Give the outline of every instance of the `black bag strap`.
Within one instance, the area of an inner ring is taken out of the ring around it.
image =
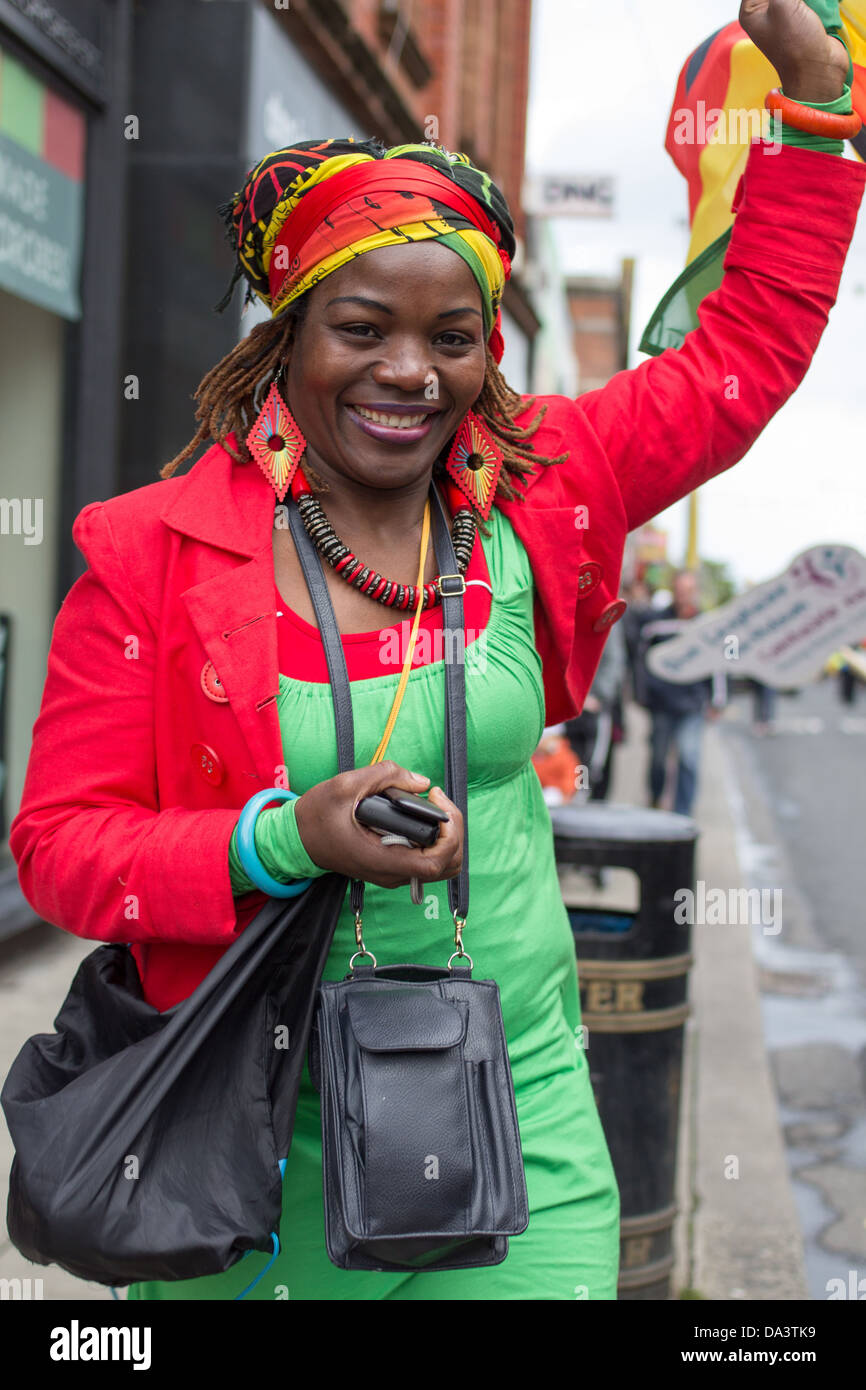
[[[448,880],[449,906],[453,916],[465,919],[468,908],[469,887],[468,868],[469,854],[468,809],[467,726],[465,682],[464,578],[460,575],[445,511],[437,489],[431,485],[434,501],[434,544],[440,569],[440,590],[442,597],[445,670],[445,740],[444,749],[446,794],[457,806],[463,816],[463,856],[459,876]],[[453,634],[453,647],[449,642],[449,634]]]
[[[464,845],[460,875],[448,880],[449,906],[453,916],[463,922],[468,909],[468,804],[465,681],[465,638],[463,604],[464,581],[458,569],[445,510],[435,485],[431,484],[434,549],[441,571],[445,664],[445,793],[460,808],[464,824]],[[322,638],[334,701],[339,771],[354,769],[354,735],[350,688],[343,647],[325,577],[323,560],[307,533],[293,498],[287,498],[289,523]],[[351,908],[356,917],[362,912],[364,881],[351,881]]]
[[[290,527],[322,638],[334,701],[338,762],[340,773],[355,769],[354,730],[350,685],[343,648],[320,556],[305,528],[294,500],[288,496],[288,517]]]

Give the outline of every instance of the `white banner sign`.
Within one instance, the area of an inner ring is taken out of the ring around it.
[[[553,174],[540,174],[526,178],[523,191],[523,204],[526,212],[539,216],[612,217],[614,210],[615,181],[610,175]]]
[[[690,683],[718,672],[753,677],[772,688],[791,689],[817,679],[830,655],[846,643],[861,641],[866,635],[866,557],[855,549],[840,545],[819,545],[799,554],[783,574],[762,584],[713,611],[680,623],[665,622],[665,631],[676,630],[677,635],[655,644],[648,650],[647,665],[652,674],[673,683]]]

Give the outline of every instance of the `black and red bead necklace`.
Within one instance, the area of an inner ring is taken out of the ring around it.
[[[418,592],[415,585],[405,585],[389,580],[360,560],[338,537],[312,491],[299,465],[292,479],[291,490],[305,529],[322,557],[346,583],[387,607],[399,610],[417,610]],[[464,576],[470,560],[477,530],[477,521],[468,501],[452,483],[443,483],[449,508],[453,512],[452,541],[460,575]],[[431,608],[441,602],[441,581],[443,576],[439,575],[434,581],[424,584],[422,610]]]

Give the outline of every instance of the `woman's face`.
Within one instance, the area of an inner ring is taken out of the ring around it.
[[[309,291],[307,311],[292,348],[286,387],[289,406],[307,442],[310,463],[328,481],[344,478],[374,489],[399,489],[428,480],[435,461],[479,395],[485,374],[485,347],[480,290],[463,258],[434,240],[382,248],[362,254]]]

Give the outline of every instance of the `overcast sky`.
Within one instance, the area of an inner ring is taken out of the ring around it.
[[[614,219],[556,219],[555,230],[566,273],[617,273],[622,256],[636,257],[630,366],[646,359],[635,348],[654,306],[684,266],[689,242],[686,184],[664,149],[664,136],[679,69],[692,48],[737,15],[738,5],[731,0],[535,0],[527,160],[527,170],[613,174],[618,184]],[[783,570],[799,551],[817,542],[838,541],[866,551],[866,215],[864,205],[848,257],[836,306],[804,383],[773,420],[744,459],[700,490],[700,550],[707,559],[726,560],[739,583],[759,582]],[[686,502],[660,515],[659,522],[669,532],[669,554],[676,563],[683,561],[686,532]]]

